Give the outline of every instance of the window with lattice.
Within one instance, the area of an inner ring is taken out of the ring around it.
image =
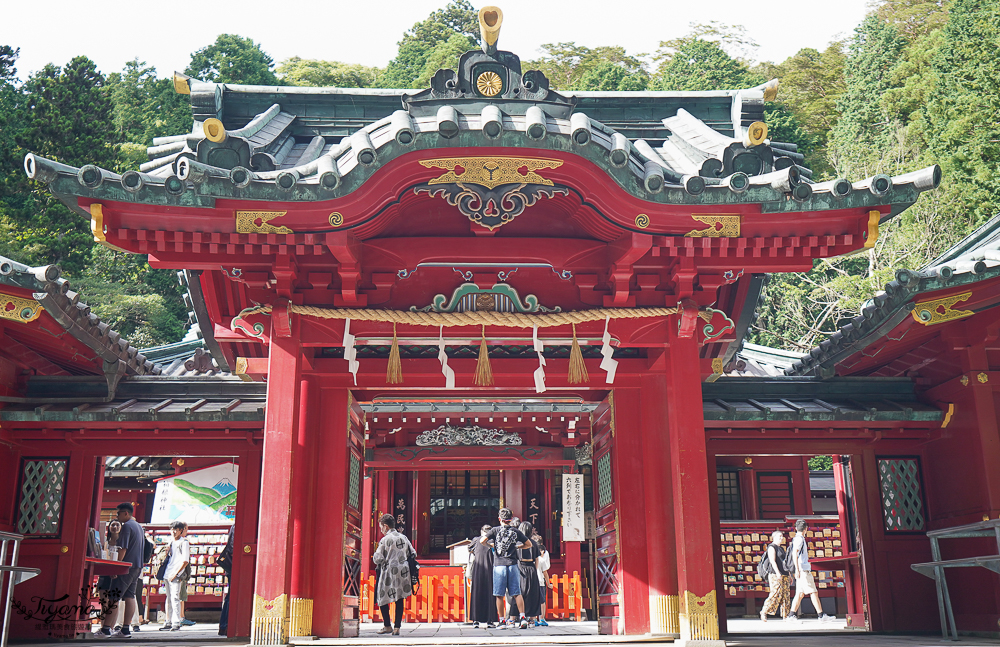
[[[742,501],[739,483],[739,472],[732,470],[717,470],[717,486],[720,515],[720,519],[727,520],[743,520]]]
[[[596,459],[598,509],[602,509],[613,502],[613,497],[611,467],[611,460],[610,451]]]
[[[55,535],[59,533],[63,503],[64,487],[67,465],[67,460],[38,459],[40,460],[25,459],[22,463],[22,475],[17,533],[28,535]]]
[[[360,484],[361,462],[357,455],[352,452],[350,454],[349,476],[348,491],[348,504],[355,510],[360,510]]]
[[[918,532],[925,530],[925,517],[921,483],[920,467],[918,458],[878,458],[877,463],[881,494],[881,498],[885,530],[889,532]]]

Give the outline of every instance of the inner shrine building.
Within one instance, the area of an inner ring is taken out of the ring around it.
[[[815,260],[865,252],[877,243],[881,227],[941,183],[941,169],[817,182],[794,145],[770,140],[763,113],[778,84],[714,92],[556,92],[541,72],[523,69],[516,54],[496,48],[502,13],[490,6],[480,12],[484,46],[461,56],[457,70],[438,70],[426,91],[244,86],[174,76],[175,90],[191,97],[193,130],[153,141],[148,163],[120,175],[92,165],[77,168],[28,154],[24,171],[91,224],[96,242],[180,272],[201,337],[171,362],[164,350],[139,351],[97,317],[55,267],[32,268],[1,261],[0,480],[0,529],[24,534],[20,562],[42,573],[15,588],[15,597],[75,595],[90,584],[85,533],[101,519],[108,456],[220,457],[239,465],[229,632],[258,644],[285,644],[290,636],[351,637],[374,612],[368,598],[379,514],[393,513],[420,555],[422,576],[451,570],[449,547],[478,533],[504,505],[535,525],[569,594],[566,617],[588,616],[605,634],[665,634],[708,646],[727,634],[727,616],[758,613],[765,586],[752,575],[770,533],[804,517],[824,607],[850,625],[876,632],[937,632],[945,625],[933,580],[910,565],[993,553],[988,536],[932,554],[927,531],[996,520],[1000,514],[999,368],[1000,222],[996,218],[926,268],[904,269],[851,320],[809,353],[796,355],[745,342],[769,273],[809,271]],[[997,633],[1000,583],[990,568],[955,568],[948,573],[954,622],[962,632]],[[32,640],[47,632],[15,613],[11,635]],[[831,471],[809,471],[812,456],[832,456]]]

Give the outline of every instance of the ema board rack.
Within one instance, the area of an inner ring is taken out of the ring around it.
[[[720,535],[722,580],[727,598],[764,597],[769,593],[769,587],[756,571],[761,556],[771,541],[771,533],[775,530],[781,530],[785,535],[785,548],[789,548],[795,535],[794,524],[796,517],[787,517],[782,521],[722,521]],[[812,517],[807,519],[808,527],[805,534],[810,561],[842,557],[846,554],[845,541],[838,516]],[[813,563],[813,573],[820,595],[824,597],[843,595],[845,584],[845,571],[841,569],[817,570],[818,563]]]
[[[188,604],[197,607],[208,607],[221,606],[223,597],[228,590],[228,582],[223,569],[215,564],[218,554],[222,552],[226,544],[229,525],[213,525],[211,526],[189,526],[187,537],[191,551],[191,575],[188,581]],[[143,595],[148,597],[151,604],[161,603],[165,600],[166,588],[165,582],[157,580],[155,576],[159,561],[155,556],[153,561],[144,567],[142,573]],[[167,526],[146,525],[145,529],[152,535],[157,545],[153,555],[165,556],[172,534]]]

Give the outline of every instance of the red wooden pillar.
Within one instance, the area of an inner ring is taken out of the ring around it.
[[[254,602],[253,598],[256,564],[256,536],[259,525],[259,513],[262,458],[261,448],[256,444],[253,448],[239,456],[238,493],[236,507],[234,538],[234,562],[229,584],[229,593],[230,603],[228,637],[250,637]]]
[[[373,485],[374,477],[365,475],[363,482],[362,525],[362,547],[361,570],[362,581],[366,581],[371,572],[373,547],[375,507],[373,500]]]
[[[672,497],[671,474],[665,467],[670,460],[667,420],[666,377],[663,371],[665,358],[662,353],[653,361],[659,370],[647,373],[642,380],[642,423],[635,431],[641,435],[646,519],[646,535],[648,539],[657,538],[646,542],[648,566],[648,580],[649,632],[653,634],[679,634],[678,597]]]
[[[651,543],[659,543],[662,550],[666,550],[664,539],[651,533],[646,521],[656,522],[652,518],[660,516],[660,511],[654,510],[647,505],[644,475],[643,419],[641,413],[640,388],[616,388],[614,392],[614,406],[615,434],[612,451],[616,501],[618,516],[616,527],[619,548],[618,565],[620,576],[618,633],[632,635],[644,634],[650,632],[650,596],[647,547]]]
[[[318,435],[316,447],[316,459],[318,467],[314,487],[321,488],[322,496],[316,497],[313,512],[315,520],[314,529],[317,538],[309,566],[319,575],[314,579],[312,589],[314,610],[312,626],[313,634],[321,638],[343,637],[343,581],[346,490],[347,486],[349,427],[351,395],[348,389],[322,389],[319,400]]]
[[[312,592],[313,570],[310,563],[315,537],[312,509],[316,490],[314,486],[315,468],[316,416],[314,412],[316,384],[312,379],[306,378],[299,383],[299,412],[296,441],[293,454],[293,491],[291,504],[292,518],[292,562],[290,592],[290,636],[312,636]]]
[[[299,386],[301,375],[301,350],[295,325],[292,337],[281,337],[273,326],[269,355],[261,489],[260,522],[258,531],[254,605],[250,643],[259,645],[286,644],[288,637],[294,525],[291,508],[295,496],[299,493],[294,485],[294,456],[297,439],[299,407]]]
[[[667,326],[669,346],[666,362],[670,461],[673,489],[678,576],[680,633],[682,640],[705,641],[719,641],[718,601],[716,592],[712,526],[710,517],[709,478],[700,380],[696,371],[699,364],[699,345],[694,337],[681,338],[672,320]]]

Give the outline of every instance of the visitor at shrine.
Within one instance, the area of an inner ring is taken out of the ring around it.
[[[518,528],[511,525],[512,511],[507,508],[501,508],[498,517],[500,525],[491,529],[487,534],[481,537],[480,543],[485,545],[492,541],[495,554],[493,573],[493,592],[496,602],[498,616],[504,616],[504,596],[510,594],[516,604],[520,617],[520,628],[524,629],[528,627],[523,597],[521,590],[518,550],[532,548],[531,540]],[[505,623],[499,627],[504,629],[511,625]]]
[[[790,579],[785,564],[786,553],[782,545],[784,541],[784,535],[782,531],[776,529],[772,534],[772,541],[765,552],[761,565],[770,591],[768,596],[765,600],[760,615],[762,621],[767,622],[767,616],[776,613],[780,610],[783,619],[787,619],[789,615],[790,601]]]
[[[112,629],[117,620],[119,603],[124,599],[124,618],[131,618],[136,610],[136,589],[143,563],[144,534],[142,528],[134,518],[134,506],[127,501],[117,505],[117,521],[122,525],[117,540],[119,561],[128,562],[131,566],[126,573],[117,575],[110,582],[108,594],[109,606],[106,610],[101,629],[95,633],[95,637],[102,638],[114,636],[124,638],[131,638],[131,629],[127,624],[113,634]]]
[[[226,545],[216,559],[216,565],[223,569],[225,574],[227,587],[220,616],[218,634],[221,636],[226,636],[228,632],[229,606],[234,549],[234,531],[235,523],[229,527]]]
[[[181,577],[179,590],[181,626],[192,626],[196,624],[195,622],[186,618],[186,604],[188,597],[188,586],[190,582],[191,569],[190,564],[183,570]],[[188,526],[186,522],[179,522],[183,524],[183,531],[182,536],[186,538],[189,531]]]
[[[536,626],[549,626],[546,620],[546,605],[547,589],[552,589],[553,586],[548,576],[548,571],[551,565],[549,553],[544,545],[541,537],[536,530],[531,536],[531,540],[538,548],[540,554],[538,559],[536,568],[540,587],[540,614],[535,623]]]
[[[835,620],[835,617],[823,612],[808,556],[805,534],[807,527],[805,520],[800,519],[795,522],[796,535],[793,540],[790,550],[791,555],[790,560],[794,563],[796,594],[792,608],[792,613],[786,618],[793,621],[798,619],[799,608],[805,596],[809,595],[812,602],[821,621]]]
[[[526,617],[529,625],[538,626],[538,618],[541,612],[541,588],[538,580],[537,565],[540,554],[539,548],[532,538],[529,542],[529,548],[517,549],[519,580],[523,600],[522,617]],[[522,522],[519,526],[519,531],[529,538],[535,534],[533,526],[530,522]],[[508,596],[508,615],[512,625],[516,618],[514,601]]]
[[[180,595],[182,586],[186,586],[186,579],[184,575],[190,563],[190,548],[188,540],[184,537],[187,524],[175,520],[171,525],[173,539],[169,547],[166,569],[164,575],[164,579],[166,586],[166,604],[164,625],[159,631],[179,631],[182,625],[182,619]]]
[[[494,562],[494,556],[492,550],[487,546],[477,541],[473,541],[469,546],[470,558],[466,570],[466,579],[470,581],[471,587],[471,592],[469,600],[469,620],[473,622],[473,626],[478,629],[481,623],[485,624],[487,628],[494,628],[499,618],[492,593],[492,582]],[[482,525],[480,537],[485,536],[492,527],[488,525]]]
[[[373,556],[373,560],[377,568],[376,579],[376,602],[380,608],[384,626],[376,633],[399,635],[402,622],[404,607],[403,601],[413,593],[413,585],[410,575],[409,560],[416,557],[416,553],[409,540],[396,530],[396,521],[392,514],[384,514],[380,519],[379,526],[383,536]],[[390,626],[389,603],[394,603],[393,625]]]

